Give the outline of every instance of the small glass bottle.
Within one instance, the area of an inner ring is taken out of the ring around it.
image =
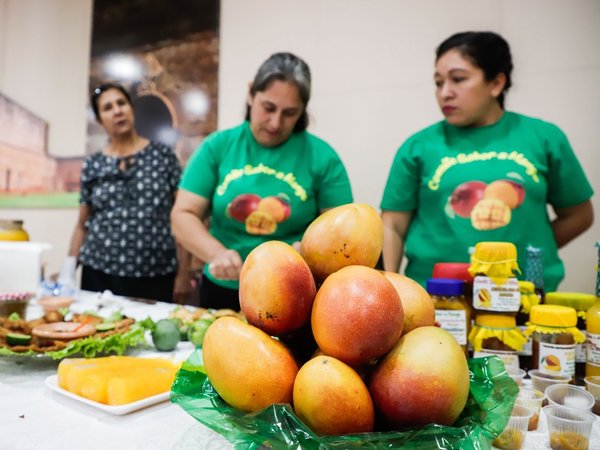
[[[525,334],[532,337],[532,368],[539,369],[543,374],[570,376],[573,382],[575,374],[575,344],[585,342],[585,336],[577,327],[577,315],[574,308],[556,305],[538,305],[531,308],[530,319]]]
[[[577,327],[585,336],[586,332],[586,321],[587,311],[593,306],[596,301],[596,296],[592,294],[573,292],[547,292],[545,298],[545,304],[559,305],[571,307],[577,311]],[[576,343],[575,352],[576,384],[580,385],[584,385],[583,378],[585,377],[586,355],[586,351],[587,343]]]
[[[487,314],[478,314],[475,319],[475,325],[472,329],[467,340],[472,344],[474,351],[473,357],[476,358],[490,356],[497,356],[503,361],[506,367],[519,368],[520,364],[517,352],[521,350],[527,339],[521,331],[517,328],[515,316]]]
[[[29,241],[29,235],[23,227],[23,220],[0,220],[0,241]]]
[[[434,302],[436,323],[443,329],[453,335],[468,357],[468,348],[467,337],[470,331],[471,317],[471,308],[463,294],[463,281],[453,279],[431,278],[426,282],[426,289]]]
[[[516,318],[518,328],[524,333],[527,327],[526,324],[529,319],[529,315],[532,307],[540,303],[540,299],[535,292],[535,287],[533,283],[529,281],[518,281],[521,299],[521,307]],[[531,361],[532,353],[532,338],[529,336],[526,343],[518,353],[521,368],[527,371],[532,369]]]
[[[521,306],[521,301],[519,287],[514,271],[520,271],[517,261],[517,251],[514,244],[507,242],[478,242],[472,255],[469,271],[474,277],[473,288],[473,308],[476,316],[478,313],[512,315],[516,316]]]
[[[544,289],[543,266],[543,249],[529,245],[526,249],[526,263],[524,275],[525,279],[533,283],[536,295],[540,298],[540,302],[537,303],[543,303],[545,293]]]
[[[600,240],[595,244],[598,251],[598,263],[596,267],[597,272],[596,281],[596,303],[587,311],[586,318],[587,341],[586,358],[586,368],[585,372],[586,376],[600,376]]]

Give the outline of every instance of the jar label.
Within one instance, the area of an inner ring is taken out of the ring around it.
[[[595,365],[600,367],[600,334],[594,334],[588,332],[586,341],[587,345],[587,363]]]
[[[531,336],[529,336],[526,342],[523,346],[521,350],[517,352],[519,354],[517,355],[528,356],[532,356],[532,343],[533,341]],[[520,325],[516,327],[521,330],[521,331],[525,336],[525,331],[528,327],[524,325]]]
[[[548,375],[560,375],[574,377],[575,373],[575,344],[567,345],[562,345],[540,342],[539,345],[539,352],[538,367],[541,372]]]
[[[587,350],[587,336],[585,342],[576,344],[575,351],[575,359],[576,363],[586,363],[587,353],[586,348]],[[586,331],[580,329],[581,332],[585,335],[586,335]]]
[[[442,329],[443,329],[450,333],[457,341],[461,345],[467,345],[467,320],[466,311],[462,310],[439,310],[435,309],[435,319]]]
[[[505,283],[501,284],[496,284],[490,277],[484,276],[476,276],[474,280],[473,289],[473,307],[478,310],[485,311],[518,312],[520,308],[521,301],[518,280],[513,277],[507,279]]]
[[[518,357],[517,352],[483,349],[478,352],[474,352],[473,357],[478,358],[489,356],[496,356],[500,358],[504,363],[506,368],[519,368],[519,361]]]

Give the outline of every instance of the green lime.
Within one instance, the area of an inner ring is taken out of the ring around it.
[[[201,319],[192,323],[189,329],[188,334],[188,340],[193,343],[197,347],[202,347],[204,336],[208,328],[214,321],[214,319]]]
[[[155,327],[152,332],[152,340],[157,350],[162,351],[171,351],[175,349],[180,339],[180,332],[178,327],[171,319],[160,319],[155,325]]]

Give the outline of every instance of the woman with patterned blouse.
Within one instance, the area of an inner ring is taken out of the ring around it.
[[[91,104],[97,120],[107,132],[109,138],[108,145],[100,151],[87,157],[82,167],[79,217],[70,244],[69,255],[61,270],[61,278],[74,280],[77,261],[82,264],[81,289],[93,291],[109,290],[117,295],[180,302],[189,294],[191,288],[188,258],[182,251],[179,265],[176,244],[170,230],[170,214],[182,169],[174,152],[166,145],[151,141],[137,134],[134,125],[134,110],[130,96],[122,86],[110,83],[94,89],[91,98]]]

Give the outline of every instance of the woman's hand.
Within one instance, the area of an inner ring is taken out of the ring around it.
[[[243,262],[237,251],[229,249],[223,250],[225,251],[220,252],[213,258],[208,267],[208,271],[217,279],[228,280],[238,280]]]

